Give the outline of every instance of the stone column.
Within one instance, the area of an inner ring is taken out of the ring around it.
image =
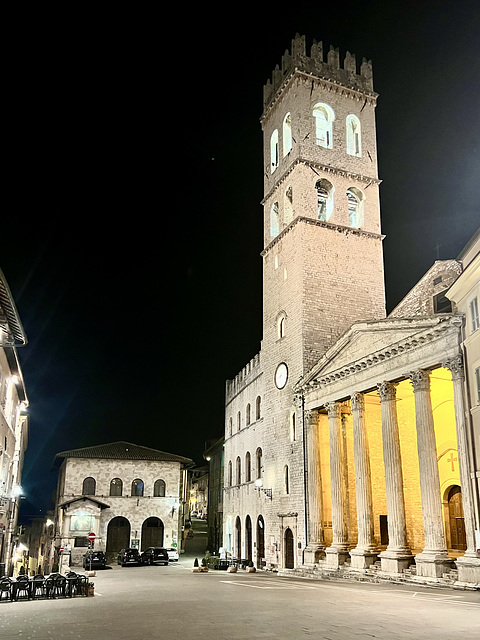
[[[331,490],[333,539],[331,546],[326,549],[327,566],[337,568],[343,564],[348,556],[348,536],[346,516],[346,506],[345,465],[342,453],[342,440],[341,407],[338,402],[329,402],[326,406],[328,412],[329,426],[330,452]]]
[[[371,480],[371,474],[368,442],[365,424],[365,402],[364,395],[360,393],[354,393],[351,397],[353,420],[354,453],[355,469],[358,539],[356,548],[350,551],[352,568],[361,569],[367,568],[376,561],[378,552],[375,546],[374,541],[373,506]]]
[[[413,562],[413,557],[407,543],[405,509],[403,490],[403,477],[401,463],[401,457],[396,405],[396,394],[395,385],[389,382],[384,382],[377,385],[381,403],[383,451],[385,474],[389,543],[387,549],[380,554],[382,571],[393,573],[400,573]]]
[[[445,362],[441,365],[449,369],[452,375],[458,454],[462,498],[467,544],[467,549],[463,556],[456,560],[458,572],[458,582],[480,584],[480,557],[476,550],[475,535],[475,524],[473,492],[469,465],[467,431],[467,423],[464,396],[464,369],[462,356],[460,355]]]
[[[324,557],[325,546],[323,534],[322,495],[321,472],[319,449],[319,431],[318,420],[319,414],[318,410],[304,411],[305,430],[306,434],[307,482],[308,502],[308,534],[307,545],[304,552],[304,562],[311,565],[315,564]]]
[[[453,566],[447,552],[445,540],[439,476],[433,417],[430,394],[430,380],[428,371],[418,370],[409,375],[414,390],[415,406],[415,415],[420,476],[420,483],[425,544],[423,551],[414,558],[417,568],[417,575],[427,577],[442,577],[443,573],[448,572]]]

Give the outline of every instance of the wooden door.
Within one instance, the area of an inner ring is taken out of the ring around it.
[[[294,569],[294,539],[293,534],[290,528],[287,528],[285,532],[285,568],[290,569]]]
[[[458,486],[454,486],[449,490],[448,501],[449,520],[450,530],[451,549],[459,550],[467,550],[464,517],[462,503],[461,488]]]

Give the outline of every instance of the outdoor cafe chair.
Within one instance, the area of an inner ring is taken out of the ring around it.
[[[89,578],[86,576],[82,574],[78,574],[78,590],[80,595],[87,596],[88,594],[88,588]]]
[[[21,575],[17,577],[16,581],[13,585],[15,596],[15,600],[19,601],[21,594],[27,595],[27,599],[30,599],[30,582],[28,576],[24,575]]]
[[[35,598],[39,592],[41,596],[47,596],[47,590],[45,582],[45,578],[42,574],[38,574],[34,576],[34,577],[31,583],[31,591],[32,599],[36,599]]]
[[[2,577],[0,580],[0,600],[12,600],[12,589],[13,581],[8,577]],[[6,597],[3,596],[6,595]]]
[[[55,595],[59,595],[66,596],[66,590],[67,584],[66,577],[60,574],[56,574],[54,577],[54,591]]]
[[[51,597],[55,599],[55,579],[56,575],[55,574],[51,574],[45,578],[44,581],[45,593],[47,598]]]
[[[78,594],[80,591],[79,575],[72,571],[66,574],[66,584],[67,586],[66,590],[66,594],[71,597]]]

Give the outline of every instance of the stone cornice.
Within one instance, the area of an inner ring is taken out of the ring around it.
[[[324,388],[340,380],[356,374],[360,371],[374,366],[383,362],[401,355],[406,352],[419,346],[436,340],[450,329],[458,330],[459,322],[463,319],[457,315],[446,314],[434,318],[433,323],[430,317],[430,324],[426,327],[421,327],[419,331],[381,349],[349,363],[344,366],[322,375],[321,370],[329,361],[328,352],[315,367],[301,379],[294,388],[294,392],[306,392],[316,389]],[[340,342],[345,345],[349,342],[346,336],[351,336],[354,330],[350,329]],[[418,318],[418,320],[425,320],[425,318]],[[391,322],[387,320],[378,322]],[[315,373],[316,368],[320,373]]]
[[[312,225],[327,228],[334,231],[378,239],[384,239],[384,235],[364,230],[343,225],[335,224],[325,221],[318,220],[304,216],[297,216],[274,238],[270,242],[260,254],[263,258],[287,233],[291,229],[301,222]]]
[[[311,72],[301,71],[295,66],[286,77],[277,90],[274,96],[264,111],[260,119],[262,125],[283,95],[287,87],[294,82],[295,79],[300,78],[310,81],[317,82],[318,86],[322,89],[329,92],[343,95],[358,101],[365,100],[369,104],[376,106],[378,95],[375,91],[360,90],[346,85],[335,79],[319,76]]]
[[[287,169],[275,182],[268,192],[261,201],[261,204],[264,205],[266,201],[271,195],[275,189],[279,187],[281,183],[285,181],[292,172],[295,167],[299,164],[303,164],[309,166],[314,169],[337,175],[368,184],[381,184],[382,180],[377,178],[360,174],[326,164],[315,162],[302,157],[298,157],[292,162]]]

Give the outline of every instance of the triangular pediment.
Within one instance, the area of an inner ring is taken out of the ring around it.
[[[424,338],[422,334],[427,334],[444,320],[450,318],[452,314],[443,314],[435,316],[410,318],[398,318],[356,323],[334,344],[298,383],[297,390],[313,382],[318,378],[327,376],[332,373],[361,361],[377,357],[382,359],[382,353],[391,349],[403,349],[402,344],[417,340],[421,342]]]

